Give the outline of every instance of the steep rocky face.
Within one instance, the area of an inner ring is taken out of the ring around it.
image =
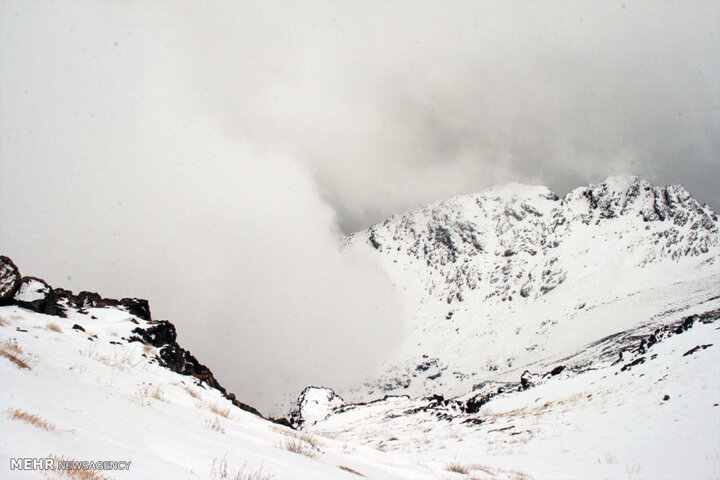
[[[389,218],[384,222],[352,236],[349,243],[366,242],[399,266],[388,271],[400,269],[422,271],[425,293],[451,304],[461,302],[470,294],[481,292],[485,299],[511,300],[515,296],[536,298],[552,290],[566,280],[568,271],[566,257],[581,257],[585,251],[602,249],[609,255],[632,255],[635,265],[709,254],[720,245],[717,214],[699,203],[681,186],[656,187],[636,177],[613,177],[602,183],[579,188],[560,198],[545,187],[514,185],[494,188],[480,194],[457,197]]]

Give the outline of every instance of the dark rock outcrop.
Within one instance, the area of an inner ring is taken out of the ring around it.
[[[147,328],[137,327],[132,331],[140,336],[136,337],[131,337],[129,341],[141,341],[156,347],[160,347],[166,345],[176,345],[175,341],[177,337],[176,330],[173,324],[168,321],[163,320],[149,323],[151,326]]]
[[[149,305],[148,301],[144,299],[134,298],[122,298],[118,303],[129,313],[141,319],[148,321],[152,319]]]
[[[105,306],[104,304],[104,300],[98,293],[85,291],[82,291],[76,295],[74,303],[77,308],[82,310],[86,310],[88,308],[96,308]]]
[[[21,277],[18,269],[12,260],[5,256],[0,256],[0,305],[9,305],[13,303],[13,299],[20,285]]]
[[[72,291],[60,288],[53,288],[43,279],[31,276],[21,277],[18,269],[11,259],[5,256],[0,256],[0,306],[16,304],[21,307],[40,313],[66,318],[68,309],[74,309],[84,312],[89,308],[119,308],[140,319],[148,321],[152,320],[149,304],[147,300],[136,298],[124,298],[120,300],[105,298],[94,292],[83,291],[75,296]]]
[[[59,288],[57,289],[52,289],[48,295],[42,312],[43,313],[50,315],[58,316],[63,318],[67,318],[67,310],[74,308],[74,297],[72,291]]]
[[[35,277],[23,277],[14,298],[16,304],[21,307],[26,308],[39,313],[43,313],[47,299],[53,289],[42,279]]]

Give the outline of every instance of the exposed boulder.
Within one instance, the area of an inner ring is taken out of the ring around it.
[[[307,426],[312,425],[326,418],[336,409],[341,407],[345,404],[344,400],[331,389],[326,387],[316,387],[312,386],[304,389],[297,401],[297,405],[296,410],[291,413],[291,420],[294,425],[303,426]]]
[[[138,334],[140,337],[133,337],[129,340],[134,341],[140,340],[153,346],[158,347],[175,343],[177,337],[176,330],[173,324],[168,321],[163,320],[161,321],[153,322],[150,327],[146,328],[137,327],[131,332]]]
[[[15,302],[21,307],[29,309],[40,313],[44,313],[44,309],[47,298],[53,289],[43,280],[35,277],[23,277],[21,281],[18,289],[14,297]]]
[[[11,259],[5,256],[0,256],[0,305],[9,305],[13,303],[13,299],[20,285],[21,280],[21,276],[18,269]]]
[[[88,308],[95,308],[104,306],[104,300],[98,293],[86,291],[82,291],[76,295],[74,303],[77,308],[84,310]]]
[[[75,299],[72,292],[64,289],[59,288],[57,289],[52,289],[48,295],[42,313],[57,316],[64,318],[68,317],[66,311],[73,308]]]
[[[465,413],[472,414],[479,412],[480,408],[492,399],[496,395],[497,394],[493,393],[482,395],[477,395],[471,398],[466,401],[463,409]]]
[[[122,307],[131,314],[141,319],[148,321],[152,319],[149,305],[148,301],[144,299],[134,298],[125,298],[119,301],[119,303]]]
[[[534,386],[541,381],[542,377],[541,375],[532,373],[527,370],[525,370],[521,376],[521,390],[525,390]]]

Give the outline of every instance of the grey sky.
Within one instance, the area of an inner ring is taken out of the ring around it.
[[[96,289],[108,295],[149,297],[157,315],[175,320],[191,347],[252,403],[267,409],[278,395],[292,393],[305,384],[350,381],[378,363],[397,335],[396,307],[380,274],[360,260],[347,263],[334,249],[341,232],[355,230],[418,204],[511,181],[545,184],[559,192],[618,173],[635,173],[657,183],[682,183],[700,200],[720,209],[720,3],[716,2],[272,2],[4,2],[0,19],[0,246],[24,271],[74,289]]]

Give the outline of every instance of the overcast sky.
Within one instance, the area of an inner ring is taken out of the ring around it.
[[[306,383],[338,383],[368,371],[391,347],[399,329],[395,305],[382,275],[362,260],[342,257],[335,246],[342,232],[354,231],[419,204],[512,181],[548,185],[559,193],[613,174],[634,173],[659,184],[682,183],[700,200],[720,210],[720,2],[320,2],[2,2],[0,25],[0,248],[18,262],[24,273],[43,276],[59,287],[99,290],[107,295],[148,297],[157,315],[175,320],[185,341],[245,398],[263,408]]]

